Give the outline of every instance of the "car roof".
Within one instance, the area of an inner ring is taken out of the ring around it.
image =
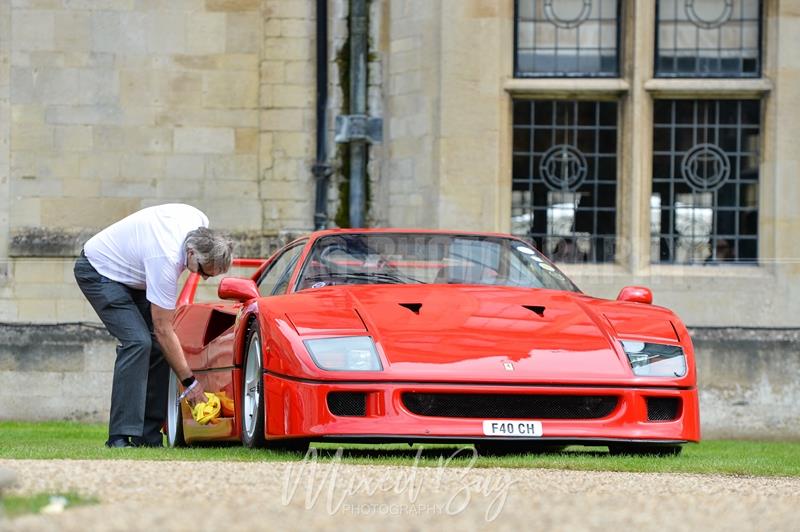
[[[409,228],[338,228],[315,231],[294,240],[308,238],[311,240],[316,240],[322,237],[334,235],[359,234],[418,234],[441,235],[468,236],[478,236],[489,237],[510,238],[519,239],[519,237],[505,233],[495,232],[468,231],[460,230],[432,229]]]

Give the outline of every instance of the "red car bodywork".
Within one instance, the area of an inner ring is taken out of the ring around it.
[[[649,291],[629,286],[624,301],[599,299],[568,291],[483,285],[384,284],[331,286],[265,297],[256,297],[236,302],[192,303],[199,276],[190,274],[181,294],[174,324],[191,367],[208,391],[223,391],[235,400],[235,415],[205,426],[194,423],[187,405],[182,405],[185,441],[238,440],[241,436],[242,363],[248,326],[254,319],[262,334],[264,385],[266,440],[292,438],[386,441],[419,441],[423,440],[474,441],[485,439],[481,418],[413,414],[403,399],[405,393],[498,395],[599,396],[616,398],[612,412],[595,419],[543,419],[541,440],[568,442],[640,442],[673,444],[700,440],[700,430],[694,354],[689,334],[680,319],[668,309],[634,301],[647,301]],[[306,351],[304,339],[369,335],[375,342],[384,370],[378,372],[320,370]],[[687,373],[679,378],[636,377],[619,341],[632,339],[682,347],[686,357]],[[367,395],[364,416],[334,416],[327,399],[330,392],[357,392]],[[679,406],[672,420],[649,420],[648,402],[654,398],[674,398]],[[308,237],[288,287],[293,287],[315,239],[347,230],[317,232]],[[252,278],[258,279],[270,260],[238,260],[237,265],[258,268]]]

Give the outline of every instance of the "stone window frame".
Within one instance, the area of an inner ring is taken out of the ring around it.
[[[777,0],[764,0],[762,8],[761,49],[761,76],[757,78],[659,78],[655,76],[655,45],[656,15],[655,2],[639,2],[635,0],[622,0],[620,12],[620,78],[515,78],[513,70],[508,71],[503,86],[507,99],[501,123],[510,133],[513,127],[512,101],[519,98],[552,99],[617,100],[619,104],[618,176],[617,203],[618,252],[614,263],[569,264],[565,269],[574,275],[630,275],[640,276],[661,275],[686,275],[712,277],[722,274],[736,277],[761,276],[765,274],[765,266],[760,259],[775,256],[776,236],[774,227],[765,227],[765,221],[773,212],[769,200],[775,187],[773,169],[764,161],[773,160],[775,147],[770,130],[775,120],[771,95],[775,65],[775,50],[770,40],[777,32]],[[650,201],[652,182],[653,103],[657,99],[761,99],[762,128],[758,217],[758,264],[730,264],[713,266],[650,263]],[[510,164],[512,153],[509,136],[508,145],[503,147],[501,167],[508,168],[500,185],[508,188],[507,199],[500,206],[503,231],[511,230],[511,181]],[[513,35],[509,35],[507,53],[513,59],[514,49]],[[504,0],[511,4],[512,18],[514,0]],[[513,33],[514,19],[509,27]]]

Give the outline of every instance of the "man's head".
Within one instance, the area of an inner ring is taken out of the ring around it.
[[[232,251],[234,243],[223,234],[204,227],[200,227],[189,232],[184,242],[187,260],[187,268],[191,271],[199,274],[206,278],[225,273],[230,269],[233,257]]]

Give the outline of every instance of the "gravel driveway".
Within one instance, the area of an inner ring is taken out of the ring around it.
[[[0,531],[128,531],[314,530],[335,527],[349,529],[416,530],[447,527],[451,530],[484,530],[488,527],[523,530],[603,530],[628,528],[647,530],[797,530],[800,519],[800,479],[670,474],[652,474],[522,469],[425,468],[345,465],[336,463],[214,462],[98,461],[54,460],[50,461],[0,460],[0,467],[15,470],[18,481],[13,493],[72,491],[98,498],[102,504],[68,510],[59,514],[20,517],[12,521],[0,521]]]

